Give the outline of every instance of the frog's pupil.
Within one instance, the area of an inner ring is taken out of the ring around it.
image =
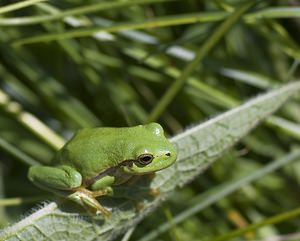
[[[153,156],[149,154],[145,154],[141,155],[138,159],[139,163],[145,165],[149,164],[149,162],[150,164],[153,158]]]
[[[141,158],[142,161],[147,163],[148,162],[153,158],[150,156],[145,156]]]

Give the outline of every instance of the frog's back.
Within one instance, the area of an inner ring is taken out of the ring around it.
[[[62,164],[71,166],[81,173],[84,177],[88,178],[94,176],[112,166],[117,166],[124,157],[122,157],[122,150],[126,149],[127,142],[124,139],[129,128],[93,128],[89,129],[87,128],[78,131],[65,145],[57,154],[54,158],[53,163],[55,165],[60,165]]]

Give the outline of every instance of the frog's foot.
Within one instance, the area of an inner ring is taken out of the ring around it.
[[[100,191],[97,191],[96,195],[95,193],[91,191],[81,187],[75,189],[75,192],[69,195],[68,198],[74,201],[82,206],[90,213],[94,215],[102,214],[106,217],[107,217],[111,216],[111,212],[102,206],[95,198],[95,197],[103,195],[106,195],[104,191],[100,194]]]

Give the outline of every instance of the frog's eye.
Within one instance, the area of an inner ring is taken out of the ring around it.
[[[152,161],[154,157],[152,156],[154,155],[148,154],[143,154],[139,156],[136,161],[137,163],[144,166],[150,164]]]

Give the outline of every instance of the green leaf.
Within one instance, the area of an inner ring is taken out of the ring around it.
[[[195,178],[217,159],[225,150],[229,148],[238,141],[265,118],[276,110],[290,97],[300,89],[300,82],[294,82],[253,99],[240,106],[202,124],[196,126],[170,139],[177,147],[179,153],[177,162],[169,168],[157,173],[151,181],[145,177],[141,178],[131,186],[120,188],[121,191],[127,191],[132,199],[110,198],[103,198],[103,204],[108,208],[112,208],[112,217],[104,220],[102,216],[97,216],[93,217],[79,214],[80,209],[73,211],[66,209],[64,205],[53,202],[49,203],[20,222],[4,230],[0,235],[0,240],[41,240],[45,239],[50,240],[89,240],[97,238],[103,240],[111,240],[116,236],[134,226],[147,215],[150,211],[154,211],[156,207],[178,187],[182,187]],[[159,188],[160,194],[154,197],[150,197],[147,191],[149,187],[153,189]]]

